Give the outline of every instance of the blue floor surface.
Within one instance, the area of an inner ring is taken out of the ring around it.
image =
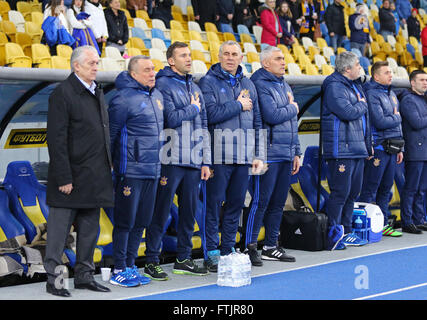
[[[252,285],[238,288],[222,287],[213,285],[158,294],[132,299],[153,300],[290,300],[345,300],[375,296],[368,299],[400,299],[423,300],[427,299],[427,246],[400,250],[319,265],[296,270],[268,275],[252,277]],[[419,287],[392,293],[392,291],[419,285]]]

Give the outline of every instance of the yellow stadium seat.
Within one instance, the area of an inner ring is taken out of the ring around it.
[[[31,14],[31,22],[35,23],[40,29],[44,19],[43,18],[43,13],[34,11],[32,11]]]
[[[208,42],[211,43],[209,42],[214,42],[221,43],[221,41],[218,36],[217,33],[211,31],[207,31],[206,33]]]
[[[187,20],[190,21],[195,21],[195,19],[194,10],[192,6],[187,6]]]
[[[16,35],[16,43],[20,45],[22,48],[26,56],[32,57],[31,47],[32,43],[32,39],[31,38],[28,34],[20,32],[19,31]]]
[[[207,51],[209,48],[209,44],[208,42],[203,40],[202,36],[198,31],[194,30],[189,30],[189,40],[196,40],[200,42]]]
[[[148,14],[148,12],[144,10],[137,10],[136,13],[136,18],[138,18],[143,19],[146,23],[148,28],[149,26],[150,30],[153,26],[152,25],[152,21]]]
[[[11,42],[16,42],[16,34],[17,32],[15,24],[13,22],[5,20],[6,21],[0,21],[0,31],[4,32],[11,40]]]
[[[182,21],[175,20],[171,20],[170,23],[170,29],[173,30],[178,30],[182,32],[185,38],[189,39],[188,32],[188,25],[185,23],[180,22]]]
[[[26,22],[25,25],[25,32],[30,35],[33,41],[33,43],[40,43],[42,35],[43,30],[42,32],[41,26],[40,26],[33,22]]]
[[[3,20],[8,20],[8,13],[11,9],[9,3],[6,1],[0,1],[0,14]]]
[[[163,61],[161,61],[157,59],[151,59],[151,60],[153,63],[155,67],[155,71],[157,72],[164,68],[164,66],[162,62]]]
[[[124,12],[127,19],[128,26],[130,27],[134,27],[134,21],[130,14],[130,13],[126,8],[125,10],[126,6],[122,7],[119,9],[122,10]]]
[[[410,36],[409,39],[409,44],[411,44],[414,48],[416,52],[418,49],[418,45],[419,47],[418,41],[414,36]]]
[[[390,43],[386,42],[385,41],[382,45],[382,52],[383,50],[385,54],[388,55],[392,53],[394,51]]]
[[[247,42],[254,44],[253,40],[251,36],[251,35],[245,33],[241,33],[243,34],[240,34],[240,40],[242,43]]]
[[[319,74],[318,70],[316,66],[310,63],[305,66],[305,73],[308,75],[319,75]]]
[[[51,67],[54,69],[60,69],[67,70],[71,69],[69,61],[67,58],[60,56],[52,56],[51,59]]]
[[[51,57],[49,49],[47,45],[41,44],[32,44],[31,48],[32,54],[33,64],[35,64],[35,67],[40,68],[51,68]]]
[[[193,60],[198,60],[203,61],[208,68],[210,67],[210,61],[207,61],[203,52],[199,50],[191,50],[191,55]]]
[[[260,58],[258,53],[252,52],[248,52],[246,53],[247,57],[247,62],[250,63],[255,62],[253,61],[260,62]]]
[[[317,45],[320,50],[324,49],[323,48],[328,46],[326,40],[324,38],[320,37],[319,36],[316,40]]]
[[[145,46],[144,42],[141,38],[135,37],[130,37],[126,45],[126,48],[136,48],[140,50],[143,55],[149,56],[149,51]]]
[[[281,48],[281,50],[284,55],[286,54],[290,54],[288,47],[282,44],[278,44],[277,46],[280,50]]]
[[[212,32],[216,33],[218,37],[221,42],[223,41],[223,34],[220,32],[218,30],[215,24],[210,22],[205,22],[205,31],[208,32]]]
[[[287,64],[291,63],[295,63],[295,60],[292,55],[288,53],[289,54],[284,54],[285,59],[285,63]]]
[[[133,47],[127,49],[127,54],[131,57],[139,55],[141,55],[141,50],[137,48],[131,48]]]
[[[303,54],[298,57],[298,59],[299,65],[302,70],[306,70],[306,67],[311,64],[311,60],[310,59],[306,54]]]
[[[22,49],[19,44],[13,43],[6,43],[5,46],[5,60],[7,65],[11,67],[16,67],[31,68],[32,66],[32,59],[29,57],[24,55],[24,53]]]
[[[334,72],[334,68],[331,66],[327,64],[323,64],[322,67],[321,72],[322,70],[322,75],[327,76],[333,73]]]
[[[343,52],[344,52],[348,51],[346,49],[342,47],[338,47],[337,50],[337,55],[338,55]]]
[[[70,62],[71,57],[73,50],[70,46],[62,44],[58,44],[56,48],[57,52],[57,55],[63,57],[67,59],[68,63]]]
[[[183,23],[185,23],[187,20],[182,13],[178,12],[171,12],[172,16],[174,20],[179,21]]]
[[[228,32],[224,32],[223,34],[224,38],[224,41],[230,41],[228,40],[235,41],[236,41],[236,39],[233,33]]]
[[[9,42],[5,33],[4,32],[0,32],[0,66],[2,66],[6,63],[5,60],[5,44]]]
[[[313,46],[310,46],[308,49],[309,56],[311,61],[314,61],[314,58],[316,54],[320,54],[320,53],[319,49]]]
[[[172,29],[171,30],[171,43],[173,43],[177,41],[183,42],[189,44],[189,38],[186,38],[182,32],[183,31]]]
[[[31,18],[32,6],[29,2],[23,1],[19,1],[17,2],[16,3],[17,11],[19,11],[23,16],[26,21],[31,21]]]
[[[415,54],[415,58],[416,62],[421,66],[419,67],[423,67],[424,62],[422,53],[418,51],[416,51]]]

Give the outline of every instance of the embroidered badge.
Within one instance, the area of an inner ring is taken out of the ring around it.
[[[397,99],[394,95],[392,98],[392,99],[395,105],[396,103],[397,105]]]
[[[210,179],[214,177],[214,169],[209,168],[210,172],[209,180]]]
[[[127,197],[130,196],[131,192],[131,187],[125,186],[123,190],[123,195]]]
[[[244,89],[242,90],[243,96],[244,97],[250,97],[250,94],[248,89]]]
[[[158,98],[156,101],[159,109],[162,110],[163,110],[163,106],[160,100]]]
[[[167,185],[167,182],[168,178],[163,176],[164,177],[161,177],[160,181],[160,185],[163,186]]]
[[[343,173],[344,171],[345,173],[346,168],[345,170],[345,166],[346,165],[343,164],[339,165],[339,170],[338,168],[339,172]]]
[[[373,165],[377,167],[380,166],[380,162],[381,160],[377,158],[375,158],[373,162]]]

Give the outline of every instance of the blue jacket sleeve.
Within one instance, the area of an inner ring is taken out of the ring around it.
[[[203,95],[200,96],[201,108],[200,115],[202,124],[203,136],[203,165],[210,165],[211,163],[211,142],[208,130],[208,122],[205,103]]]
[[[108,111],[109,117],[109,124],[111,147],[111,153],[113,158],[116,151],[114,147],[118,145],[117,142],[119,138],[120,140],[121,132],[122,128],[126,125],[127,119],[127,100],[120,94],[116,94],[112,99],[109,105]]]
[[[241,103],[235,100],[231,100],[221,104],[217,100],[215,89],[207,82],[210,81],[206,78],[202,78],[200,82],[200,87],[203,93],[206,107],[207,117],[209,125],[220,123],[232,118],[240,114],[241,110]]]
[[[164,105],[164,115],[165,127],[174,129],[182,125],[182,121],[188,121],[192,120],[196,117],[199,112],[198,106],[191,104],[182,108],[175,108],[175,105],[173,97],[173,88],[165,83],[161,82],[157,87],[160,91],[162,93]]]
[[[401,116],[398,114],[385,115],[382,107],[381,106],[380,98],[373,91],[367,94],[369,109],[370,120],[374,127],[380,130],[384,130],[398,126],[401,122]]]
[[[325,91],[326,103],[328,107],[329,111],[336,115],[340,120],[349,121],[358,119],[364,115],[368,110],[367,103],[358,101],[356,104],[352,104],[349,99],[347,89],[343,87],[332,85],[328,85]]]
[[[423,118],[421,113],[419,111],[419,105],[408,95],[403,98],[401,104],[400,103],[400,108],[402,115],[408,122],[413,129],[418,130],[425,128],[427,128],[427,117]]]
[[[264,143],[261,142],[260,139],[266,140],[262,134],[264,132],[262,129],[262,118],[259,105],[259,98],[257,94],[257,92],[254,87],[253,93],[254,92],[255,97],[251,100],[253,101],[253,106],[252,110],[253,114],[253,124],[255,131],[255,158],[260,160],[265,161],[266,157],[266,149]]]
[[[297,109],[294,105],[288,104],[280,108],[276,101],[273,99],[272,95],[265,86],[263,86],[257,83],[258,87],[258,91],[259,103],[262,117],[265,122],[271,125],[276,125],[292,119],[297,115]]]

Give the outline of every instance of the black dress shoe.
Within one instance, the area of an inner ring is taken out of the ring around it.
[[[78,289],[87,289],[92,291],[103,292],[108,292],[112,291],[108,288],[100,284],[93,280],[93,281],[87,283],[75,284],[75,288]]]
[[[64,288],[58,289],[52,284],[46,283],[46,291],[51,294],[56,296],[65,297],[71,297],[71,293],[66,289]]]
[[[411,225],[404,226],[402,227],[402,231],[407,233],[418,234],[422,234],[422,231],[415,226],[414,224],[409,224]]]
[[[417,228],[421,230],[427,231],[427,223],[423,223],[425,224],[417,225],[416,226]]]

